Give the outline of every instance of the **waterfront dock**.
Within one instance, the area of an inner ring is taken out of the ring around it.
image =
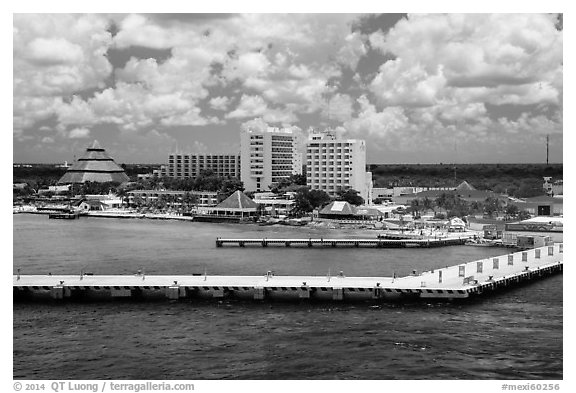
[[[232,298],[252,300],[276,299],[293,300],[303,300],[308,299],[329,301],[356,300],[381,301],[411,299],[462,299],[475,297],[563,271],[563,243],[557,243],[548,246],[423,272],[401,277],[348,277],[342,272],[335,275],[315,276],[277,276],[270,272],[257,276],[216,276],[204,274],[192,275],[148,275],[140,272],[133,275],[13,275],[13,299],[41,299],[74,300],[91,299],[108,300],[120,298],[159,299],[179,300],[197,298],[215,299]]]
[[[253,239],[232,239],[216,238],[216,247],[222,247],[227,245],[243,247],[250,246],[257,246],[266,247],[270,246],[299,247],[318,247],[375,248],[401,248],[418,247],[423,248],[440,247],[458,245],[463,245],[467,240],[471,239],[474,235],[464,236],[439,238],[417,239],[384,239],[380,238],[366,239],[331,239],[317,238],[271,239],[267,238]]]

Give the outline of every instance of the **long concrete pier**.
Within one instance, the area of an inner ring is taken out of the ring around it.
[[[519,283],[540,278],[563,271],[563,243],[556,244],[529,250],[418,273],[403,277],[348,277],[342,272],[332,276],[277,276],[269,272],[259,276],[165,275],[148,275],[140,273],[132,275],[14,275],[13,280],[13,294],[15,299],[55,299],[64,300],[133,298],[150,299],[157,298],[176,300],[192,298],[233,298],[259,300],[270,299],[300,300],[305,299],[328,300],[363,300],[380,301],[404,299],[451,299],[475,297],[496,290],[513,286]]]
[[[439,247],[455,245],[461,245],[474,236],[465,236],[442,238],[418,239],[381,239],[377,238],[367,239],[356,239],[352,238],[348,239],[303,238],[283,239],[262,238],[258,239],[234,239],[216,238],[216,246],[221,247],[228,245],[243,247],[250,246],[257,246],[266,247],[270,246],[299,247],[330,247],[334,248],[339,247],[358,248],[362,247],[367,248],[398,248],[419,247],[424,248]]]

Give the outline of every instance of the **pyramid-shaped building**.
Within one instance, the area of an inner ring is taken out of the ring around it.
[[[85,154],[74,163],[61,178],[58,183],[60,184],[83,183],[88,181],[101,183],[108,182],[112,182],[123,183],[129,181],[129,178],[121,167],[114,162],[113,158],[110,157],[97,141],[94,141],[92,145],[87,149]]]
[[[456,188],[455,190],[458,191],[472,191],[476,190],[475,188],[466,181],[462,181]]]

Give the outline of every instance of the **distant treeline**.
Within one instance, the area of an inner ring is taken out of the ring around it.
[[[563,164],[467,164],[373,164],[368,166],[373,175],[374,187],[399,187],[403,186],[446,187],[456,186],[465,180],[479,190],[490,190],[500,193],[506,193],[513,196],[522,197],[537,195],[542,193],[541,186],[543,182],[543,177],[548,176],[555,180],[561,180],[563,176]]]
[[[36,187],[39,186],[44,186],[55,185],[67,170],[66,168],[57,167],[53,164],[30,164],[30,167],[18,166],[13,168],[13,183],[25,182],[31,184]],[[152,173],[153,169],[157,169],[161,166],[158,164],[121,164],[121,166],[129,177],[133,180],[140,174]]]

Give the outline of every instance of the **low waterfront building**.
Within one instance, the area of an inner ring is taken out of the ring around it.
[[[508,199],[503,197],[492,191],[488,190],[477,190],[467,182],[463,181],[459,186],[451,189],[445,188],[439,188],[429,189],[415,193],[396,196],[393,199],[394,202],[400,204],[410,205],[411,201],[417,199],[422,200],[426,198],[432,201],[444,194],[454,195],[467,202],[483,202],[488,198],[496,198],[500,199],[503,205],[507,205]]]
[[[200,207],[207,207],[216,206],[218,203],[218,193],[209,191],[183,191],[161,190],[134,190],[127,192],[128,198],[128,202],[130,206],[136,205],[138,200],[145,204],[158,200],[160,198],[164,198],[168,200],[172,199],[172,203],[180,205],[188,195],[190,199],[189,204]]]
[[[86,153],[73,164],[59,180],[57,184],[69,184],[91,182],[103,183],[108,182],[124,183],[129,181],[129,177],[125,174],[124,170],[114,162],[113,158],[106,153],[105,149],[101,147],[98,141],[94,141],[92,145],[86,149]]]
[[[512,202],[512,204],[516,205],[520,211],[526,211],[534,216],[556,216],[563,215],[563,197],[539,196],[536,197],[526,198],[522,201],[518,202]]]
[[[563,195],[563,180],[560,180],[552,181],[552,177],[544,177],[544,181],[543,188],[547,195],[552,196],[559,195]]]
[[[102,205],[102,210],[117,209],[122,207],[123,203],[123,198],[119,197],[112,193],[102,195],[84,195],[83,198],[88,201],[99,201]]]
[[[451,232],[462,232],[466,230],[466,223],[461,219],[457,217],[454,217],[449,220],[448,226],[448,230]]]
[[[380,212],[379,210],[372,206],[360,206],[356,207],[356,212],[355,214],[357,218],[364,220],[380,220],[384,217],[384,213]]]
[[[260,205],[265,209],[266,213],[273,216],[278,215],[289,215],[293,209],[295,204],[295,201],[294,197],[296,193],[292,192],[288,192],[281,195],[278,195],[271,192],[266,192],[262,193],[254,193],[254,202]]]
[[[399,218],[400,216],[401,215],[396,212],[401,211],[402,211],[407,207],[403,205],[390,204],[386,205],[375,205],[374,208],[378,210],[383,216],[383,217],[387,219],[390,218]]]
[[[78,201],[73,205],[79,210],[84,211],[103,211],[108,210],[108,207],[102,202],[98,200],[92,199],[82,199]]]
[[[170,153],[168,159],[168,164],[160,167],[160,176],[180,179],[189,178],[195,178],[205,171],[209,171],[220,177],[240,178],[240,155],[236,154],[210,154],[188,153]]]
[[[377,200],[391,200],[391,199],[394,195],[393,189],[391,188],[387,188],[373,187],[372,191],[372,195],[371,198],[373,202]]]
[[[258,216],[258,204],[249,198],[242,192],[238,190],[231,195],[216,206],[215,207],[199,209],[199,213],[206,215],[214,216],[218,217],[219,216],[229,217],[243,219]]]
[[[65,193],[70,191],[71,185],[69,184],[65,185],[60,185],[50,186],[48,187],[48,191],[51,192],[58,194],[59,193]]]
[[[334,201],[319,211],[319,218],[340,219],[356,219],[356,208],[349,203],[345,201]]]
[[[13,189],[16,190],[16,189],[20,190],[24,190],[28,185],[27,183],[13,183]]]

